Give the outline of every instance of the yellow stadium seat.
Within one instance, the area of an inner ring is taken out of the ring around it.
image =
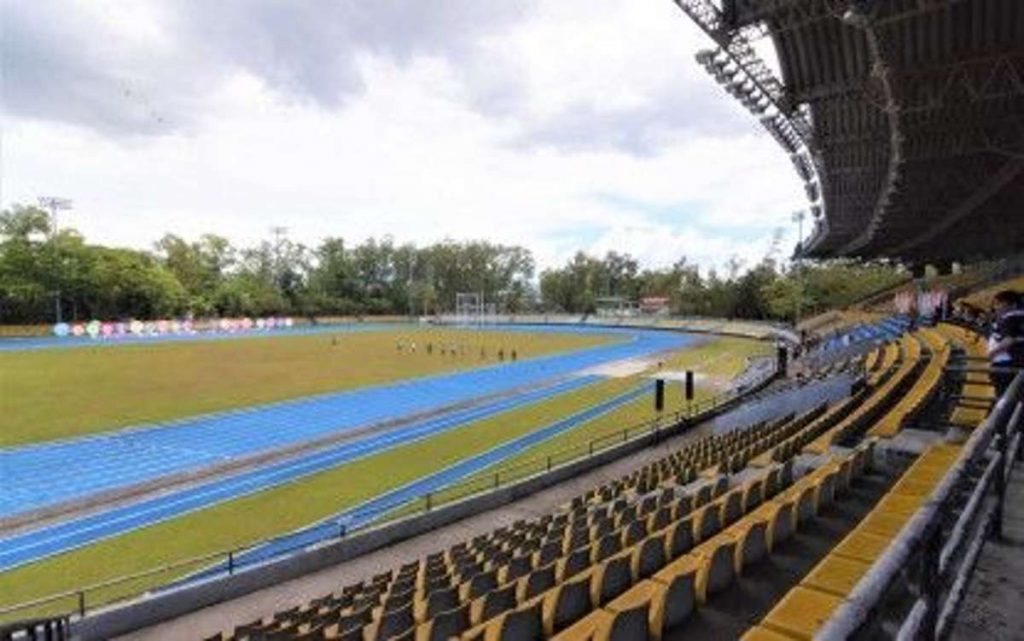
[[[661,617],[661,629],[671,629],[687,618],[694,608],[697,598],[697,577],[702,561],[698,558],[687,555],[671,563],[653,576],[651,581],[661,585],[664,590],[661,594],[664,598],[663,602],[657,602],[653,615]]]
[[[696,579],[696,594],[699,603],[706,603],[709,596],[725,588],[733,581],[735,574],[735,565],[736,543],[731,537],[722,536],[711,539],[702,545],[692,553],[700,558]]]
[[[541,599],[534,599],[518,608],[504,613],[484,626],[483,641],[505,641],[538,640],[544,638],[542,603]]]
[[[543,627],[546,635],[550,636],[574,623],[592,610],[594,606],[591,595],[591,571],[588,570],[550,590],[542,596],[542,613]]]
[[[742,574],[743,568],[762,559],[768,551],[767,532],[768,521],[759,517],[748,517],[727,529],[726,533],[734,538],[736,542],[736,549],[734,561],[736,575]]]
[[[595,605],[600,605],[609,601],[625,591],[633,584],[634,580],[631,567],[632,550],[626,550],[596,565],[593,569],[591,583],[591,599]]]
[[[790,538],[795,530],[795,526],[793,510],[793,503],[788,501],[772,501],[763,505],[758,509],[757,514],[765,519],[767,523],[766,532],[766,542],[769,551],[774,550],[776,546]]]
[[[692,517],[687,517],[669,526],[665,540],[666,548],[665,550],[667,559],[674,559],[691,550],[695,541],[694,532],[694,522]]]
[[[696,512],[694,524],[694,537],[697,542],[701,542],[709,538],[721,530],[720,503],[716,502],[706,505]]]

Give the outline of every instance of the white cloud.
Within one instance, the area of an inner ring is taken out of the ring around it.
[[[629,251],[648,264],[667,264],[684,254],[705,265],[720,264],[734,254],[753,261],[763,253],[774,227],[787,224],[789,211],[804,204],[799,183],[774,141],[697,67],[691,56],[704,42],[671,2],[609,2],[596,11],[592,3],[550,0],[489,27],[457,48],[431,46],[428,39],[395,55],[381,44],[388,34],[360,37],[338,53],[358,84],[341,103],[296,98],[310,63],[261,72],[263,56],[228,67],[195,71],[204,88],[174,106],[187,105],[189,125],[116,135],[114,116],[95,127],[83,113],[43,119],[7,112],[4,125],[2,201],[7,205],[52,193],[73,198],[76,208],[64,218],[96,241],[147,247],[166,230],[189,236],[213,231],[245,244],[267,236],[269,225],[288,225],[292,237],[311,244],[330,234],[354,239],[391,233],[398,241],[428,242],[446,237],[487,239],[530,246],[542,267],[563,260],[577,249]],[[133,13],[132,23],[153,36],[164,61],[181,45],[163,4]],[[302,42],[275,41],[275,53]],[[326,55],[320,42],[314,60]],[[453,30],[465,22],[452,17]]]

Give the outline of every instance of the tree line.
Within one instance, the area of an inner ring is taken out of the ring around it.
[[[703,271],[684,257],[667,269],[643,269],[631,255],[609,252],[601,259],[579,252],[562,267],[543,271],[539,279],[541,296],[546,308],[594,314],[601,306],[615,307],[615,297],[634,302],[646,297],[668,298],[668,309],[675,315],[790,321],[822,310],[845,306],[906,278],[906,272],[891,264],[840,260],[823,261],[801,264],[787,263],[779,259],[778,239],[771,249],[758,263],[747,269],[736,257],[729,258],[722,270],[711,269]]]
[[[15,206],[0,213],[0,323],[53,323],[58,300],[65,320],[279,315],[430,315],[453,311],[457,292],[478,292],[506,313],[545,312],[594,313],[601,297],[668,297],[673,313],[750,318],[791,319],[799,303],[805,310],[841,304],[897,279],[897,270],[889,266],[848,263],[817,264],[798,270],[770,256],[748,271],[733,259],[723,274],[711,269],[705,274],[682,258],[668,269],[642,269],[635,257],[613,252],[599,258],[580,252],[561,267],[544,270],[536,277],[534,257],[528,248],[485,241],[444,241],[420,247],[409,243],[397,244],[389,237],[352,244],[333,236],[313,248],[284,238],[239,248],[223,237],[208,234],[192,241],[167,233],[147,251],[90,244],[71,227],[53,231],[48,213],[34,206]]]

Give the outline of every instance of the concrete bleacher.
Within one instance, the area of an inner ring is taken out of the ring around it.
[[[567,503],[564,509],[430,556],[419,564],[406,566],[299,610],[279,613],[270,619],[235,629],[234,638],[292,631],[297,635],[328,626],[327,634],[341,634],[346,626],[358,625],[365,638],[380,638],[382,625],[389,630],[403,622],[423,636],[435,613],[465,609],[465,615],[446,623],[456,627],[496,625],[487,615],[523,606],[553,579],[563,583],[587,571],[594,573],[590,588],[600,596],[613,576],[629,566],[631,571],[656,567],[659,556],[671,560],[757,506],[767,496],[788,485],[788,465],[763,470],[731,490],[725,474],[708,474],[711,469],[741,469],[747,460],[771,446],[804,421],[797,419],[763,424],[747,429],[705,437],[661,460]],[[398,608],[394,613],[384,607],[386,602]],[[427,582],[431,576],[447,577]]]
[[[949,361],[950,349],[945,339],[933,329],[926,328],[916,332],[915,336],[920,338],[920,342],[927,346],[928,353],[925,357],[919,353],[917,359],[927,358],[922,373],[892,408],[868,431],[868,435],[891,438],[897,434],[909,417],[914,416],[937,393],[944,370]]]
[[[744,641],[778,638],[794,640],[810,640],[868,570],[924,501],[954,461],[961,448],[955,444],[935,445],[915,461],[867,516],[795,587],[750,631],[743,637]]]
[[[553,510],[453,544],[305,602],[224,631],[209,639],[392,639],[488,641],[506,639],[742,639],[809,640],[840,605],[926,499],[961,452],[958,442],[936,442],[915,458],[904,452],[902,463],[877,458],[940,390],[942,376],[955,350],[970,353],[973,337],[960,328],[945,325],[906,334],[877,348],[863,358],[864,385],[846,399],[803,413],[699,438],[644,464],[582,491]],[[959,389],[963,397],[969,384],[981,390],[982,383],[971,379]],[[959,416],[962,421],[985,418],[978,413]]]
[[[980,372],[968,372],[961,377],[959,389],[959,398],[950,418],[950,422],[959,427],[966,429],[971,429],[981,423],[990,409],[995,399],[995,390],[987,374]],[[986,349],[987,345],[982,336],[966,328],[946,323],[940,323],[936,330],[944,336],[967,357],[978,359],[987,358]]]
[[[390,638],[442,638],[459,633],[465,638],[616,638],[620,627],[641,626],[653,639],[687,617],[687,608],[698,607],[742,574],[744,567],[770,553],[774,542],[780,542],[834,499],[836,485],[848,489],[852,473],[867,468],[873,441],[843,456],[822,456],[801,466],[807,473],[793,480],[793,460],[806,443],[843,425],[850,415],[895,389],[888,385],[880,395],[859,394],[827,410],[821,407],[805,415],[706,437],[664,458],[576,497],[559,511],[471,541],[311,603],[308,607],[249,624],[217,638],[250,638],[254,632],[302,638]],[[681,594],[689,594],[690,606],[680,607]]]
[[[899,357],[875,377],[869,379],[868,383],[871,393],[865,402],[836,425],[821,434],[804,448],[805,452],[812,454],[823,454],[833,446],[846,439],[874,421],[885,411],[889,409],[887,404],[910,383],[921,365],[921,344],[912,334],[901,337],[899,348]]]

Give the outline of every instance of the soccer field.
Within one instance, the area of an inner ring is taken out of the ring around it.
[[[346,390],[427,375],[479,367],[498,362],[498,350],[505,350],[506,360],[515,348],[519,360],[621,341],[625,337],[596,333],[570,333],[511,331],[474,331],[417,327],[409,325],[379,330],[327,332],[309,335],[264,336],[226,340],[180,341],[0,352],[0,416],[4,416],[0,447],[77,436],[124,426],[142,424],[316,394]],[[457,349],[453,356],[448,350],[453,344]]]

